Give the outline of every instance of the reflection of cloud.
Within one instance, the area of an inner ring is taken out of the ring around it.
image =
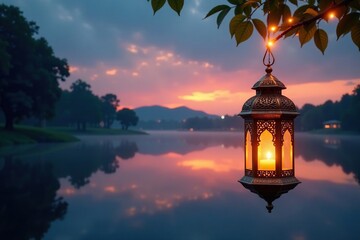
[[[188,167],[192,169],[193,170],[201,170],[206,169],[211,170],[217,172],[227,172],[233,169],[233,166],[227,162],[225,161],[221,161],[221,163],[216,163],[215,161],[209,160],[197,159],[193,159],[195,160],[188,160],[180,162],[177,163],[178,166]]]
[[[114,193],[116,192],[116,187],[114,186],[106,186],[104,189],[105,192]]]

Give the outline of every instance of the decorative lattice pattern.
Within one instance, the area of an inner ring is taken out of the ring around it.
[[[273,142],[275,143],[275,140],[276,124],[275,120],[258,120],[257,123],[257,139],[258,145],[260,142],[260,137],[263,131],[267,130],[272,134],[273,138]]]
[[[284,96],[281,96],[280,101],[280,103],[281,109],[287,111],[292,112],[296,112],[297,110],[295,104],[288,98]]]
[[[294,176],[294,171],[292,170],[283,170],[281,173],[281,177],[287,177]]]
[[[253,110],[256,111],[261,110],[265,111],[278,110],[279,108],[279,104],[277,96],[272,94],[271,95],[265,94],[267,95],[261,95],[254,101],[253,106]]]
[[[257,172],[257,176],[260,177],[266,177],[264,178],[272,177],[276,177],[276,171],[272,171],[258,170]]]
[[[291,136],[291,141],[294,142],[294,124],[292,120],[282,120],[281,123],[281,140],[282,144],[284,140],[283,137],[284,135],[287,130],[290,132]]]

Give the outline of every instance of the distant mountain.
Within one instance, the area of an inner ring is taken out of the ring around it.
[[[140,118],[140,121],[163,120],[171,120],[180,121],[184,119],[195,117],[202,117],[217,118],[220,116],[205,113],[205,112],[197,110],[194,110],[184,106],[175,108],[169,108],[161,106],[146,106],[142,107],[136,108],[134,110],[139,118]]]

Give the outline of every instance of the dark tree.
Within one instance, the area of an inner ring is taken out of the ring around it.
[[[138,151],[138,148],[136,142],[129,141],[127,140],[123,140],[120,144],[115,150],[116,151],[116,155],[120,157],[121,159],[126,160],[133,158]]]
[[[54,106],[59,97],[61,92],[59,86],[58,81],[64,81],[69,75],[69,69],[66,60],[55,57],[52,49],[44,38],[36,39],[35,36],[38,30],[38,26],[34,22],[28,21],[23,17],[22,13],[17,7],[0,4],[0,57],[4,57],[0,62],[0,105],[5,117],[5,128],[9,130],[13,130],[14,121],[23,119],[24,117],[34,116],[40,119],[47,119],[53,116]]]
[[[110,93],[105,95],[100,98],[101,100],[102,119],[104,123],[104,127],[106,128],[110,128],[110,127],[113,123],[116,117],[116,111],[119,105],[120,100],[119,100],[115,94],[110,94]]]
[[[92,93],[90,85],[84,81],[79,79],[71,85],[69,113],[73,122],[75,122],[78,130],[85,131],[88,123],[98,124],[100,122],[101,112],[100,107],[101,103],[99,98]]]
[[[132,110],[128,108],[123,108],[123,109],[117,112],[117,120],[120,121],[121,126],[122,124],[122,129],[124,130],[128,130],[129,126],[136,126],[139,120],[138,116],[136,115],[135,111]]]
[[[61,197],[57,197],[56,191],[60,189],[60,184],[57,178],[53,174],[51,165],[42,163],[38,164],[26,164],[20,160],[13,159],[12,157],[6,157],[2,168],[0,171],[0,190],[1,194],[0,203],[0,239],[17,240],[38,239],[42,239],[50,227],[51,223],[56,220],[61,219],[65,216],[68,204]]]

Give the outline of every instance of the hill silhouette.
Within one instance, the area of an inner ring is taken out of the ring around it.
[[[209,114],[203,111],[195,110],[189,108],[185,106],[183,106],[175,108],[169,108],[161,106],[155,105],[153,106],[147,106],[136,108],[134,110],[141,121],[155,121],[159,120],[176,121],[181,121],[185,119],[196,117],[198,117],[219,118],[219,116],[217,115]]]

